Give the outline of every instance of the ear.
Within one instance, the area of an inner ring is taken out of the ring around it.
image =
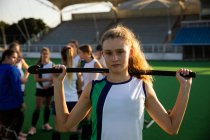
[[[129,57],[132,57],[134,53],[134,49],[132,48],[131,47]]]

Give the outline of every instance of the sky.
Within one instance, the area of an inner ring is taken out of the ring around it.
[[[41,19],[50,27],[56,27],[60,22],[60,12],[56,7],[46,0],[0,0],[0,21],[3,21],[9,24],[17,23],[17,22],[23,18],[30,18]],[[73,13],[102,12],[108,12],[110,9],[110,3],[99,3],[101,4],[96,3],[92,3],[92,4],[83,5],[79,4],[72,6],[67,7],[62,10],[63,19],[66,20],[71,20],[71,14]]]

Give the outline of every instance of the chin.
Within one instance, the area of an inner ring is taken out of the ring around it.
[[[122,72],[122,68],[118,67],[114,67],[114,69],[112,66],[111,71],[117,73],[118,73]]]

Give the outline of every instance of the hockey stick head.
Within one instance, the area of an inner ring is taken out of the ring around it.
[[[28,68],[28,72],[31,74],[38,74],[39,73],[38,69],[41,67],[38,65],[33,65]]]
[[[28,72],[31,74],[38,74],[53,73],[61,73],[62,71],[62,69],[48,68],[42,68],[38,65],[33,65],[28,68]]]

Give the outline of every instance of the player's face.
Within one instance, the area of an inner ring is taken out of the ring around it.
[[[108,39],[103,42],[103,52],[104,58],[106,62],[108,68],[113,71],[116,72],[120,72],[126,70],[127,72],[129,59],[130,51],[130,46],[127,45],[124,40],[123,40],[119,38],[114,38],[116,39]]]
[[[81,59],[85,59],[86,58],[86,54],[79,49],[78,50],[78,55],[79,55]]]
[[[41,54],[42,56],[43,61],[44,60],[48,60],[50,56],[49,52],[44,50],[44,52],[43,50]]]
[[[6,63],[13,65],[15,65],[17,62],[18,54],[17,53],[13,53],[10,57],[6,57]]]

